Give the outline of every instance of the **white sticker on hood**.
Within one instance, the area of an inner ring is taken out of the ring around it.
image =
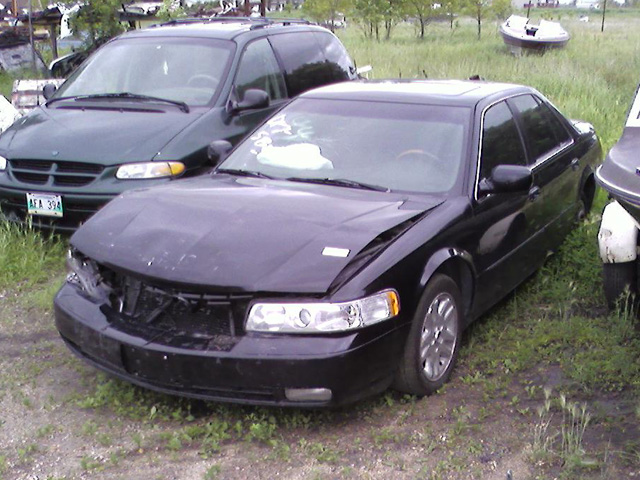
[[[350,251],[349,249],[332,247],[325,247],[322,252],[322,255],[336,257],[345,258],[349,255]]]

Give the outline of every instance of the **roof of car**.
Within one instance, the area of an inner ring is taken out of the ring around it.
[[[375,81],[367,81],[347,82],[335,84],[310,91],[301,95],[305,98],[345,99],[367,101],[381,101],[426,104],[438,104],[468,106],[475,106],[479,101],[495,96],[506,96],[519,93],[532,92],[532,88],[519,85],[472,80],[465,81],[459,80],[379,80]]]
[[[278,33],[290,31],[310,30],[323,31],[327,30],[305,20],[293,19],[272,19],[260,17],[253,18],[247,17],[238,18],[228,17],[215,17],[210,19],[204,18],[174,20],[163,24],[154,25],[148,28],[132,31],[122,35],[121,38],[136,37],[170,36],[193,37],[205,37],[230,40],[247,32],[256,32],[259,36],[261,32]]]

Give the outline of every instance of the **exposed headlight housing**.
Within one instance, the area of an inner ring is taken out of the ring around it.
[[[389,319],[397,315],[400,310],[399,296],[395,290],[386,290],[365,298],[343,303],[312,302],[304,303],[257,303],[253,305],[249,313],[245,327],[247,331],[277,333],[319,333],[345,331],[372,325]]]
[[[6,170],[8,162],[6,158],[2,156],[0,156],[0,171],[2,171]]]
[[[136,179],[144,179],[159,178],[175,176],[182,174],[185,170],[185,165],[181,162],[144,162],[142,163],[135,163],[123,165],[119,167],[116,173],[116,178],[123,180]]]

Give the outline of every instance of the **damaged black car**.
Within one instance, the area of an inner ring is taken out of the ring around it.
[[[102,370],[153,390],[196,398],[243,403],[317,407],[347,404],[390,388],[424,396],[437,390],[452,375],[464,328],[534,272],[590,207],[596,190],[592,171],[601,158],[600,141],[588,123],[568,120],[546,99],[530,87],[475,81],[398,81],[390,82],[348,82],[305,93],[261,125],[207,176],[124,193],[109,204],[73,234],[68,262],[70,274],[55,298],[56,326],[72,352]],[[213,154],[226,150],[212,144]]]

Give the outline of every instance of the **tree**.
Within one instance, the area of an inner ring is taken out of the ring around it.
[[[486,18],[489,13],[491,7],[490,0],[465,0],[465,6],[464,10],[477,21],[477,25],[478,39],[482,38],[481,37],[482,20]]]
[[[119,20],[116,11],[120,8],[122,4],[121,0],[87,0],[76,15],[71,20],[71,26],[74,33],[85,32],[88,34],[86,42],[89,46],[103,43],[107,40],[123,32],[125,29]]]
[[[360,25],[364,32],[365,37],[379,39],[379,25],[382,20],[382,8],[381,4],[386,0],[355,0],[353,4],[352,15],[357,24]]]
[[[419,37],[423,40],[426,27],[433,13],[433,2],[430,0],[404,0],[404,10],[407,16],[415,18],[419,24]]]
[[[441,3],[442,12],[443,11],[449,20],[450,28],[453,29],[454,20],[456,15],[460,13],[461,7],[461,0],[446,0]]]
[[[510,16],[513,11],[513,6],[512,8],[511,0],[493,0],[491,7],[491,11],[496,18],[500,20],[506,20]]]
[[[303,6],[304,12],[310,17],[318,22],[327,22],[332,32],[334,31],[337,20],[340,19],[349,8],[351,4],[351,0],[306,0]]]
[[[379,39],[380,24],[384,24],[386,40],[390,38],[392,28],[402,19],[403,13],[403,4],[404,0],[355,0],[353,4],[352,15],[354,19],[363,29],[366,37]]]

